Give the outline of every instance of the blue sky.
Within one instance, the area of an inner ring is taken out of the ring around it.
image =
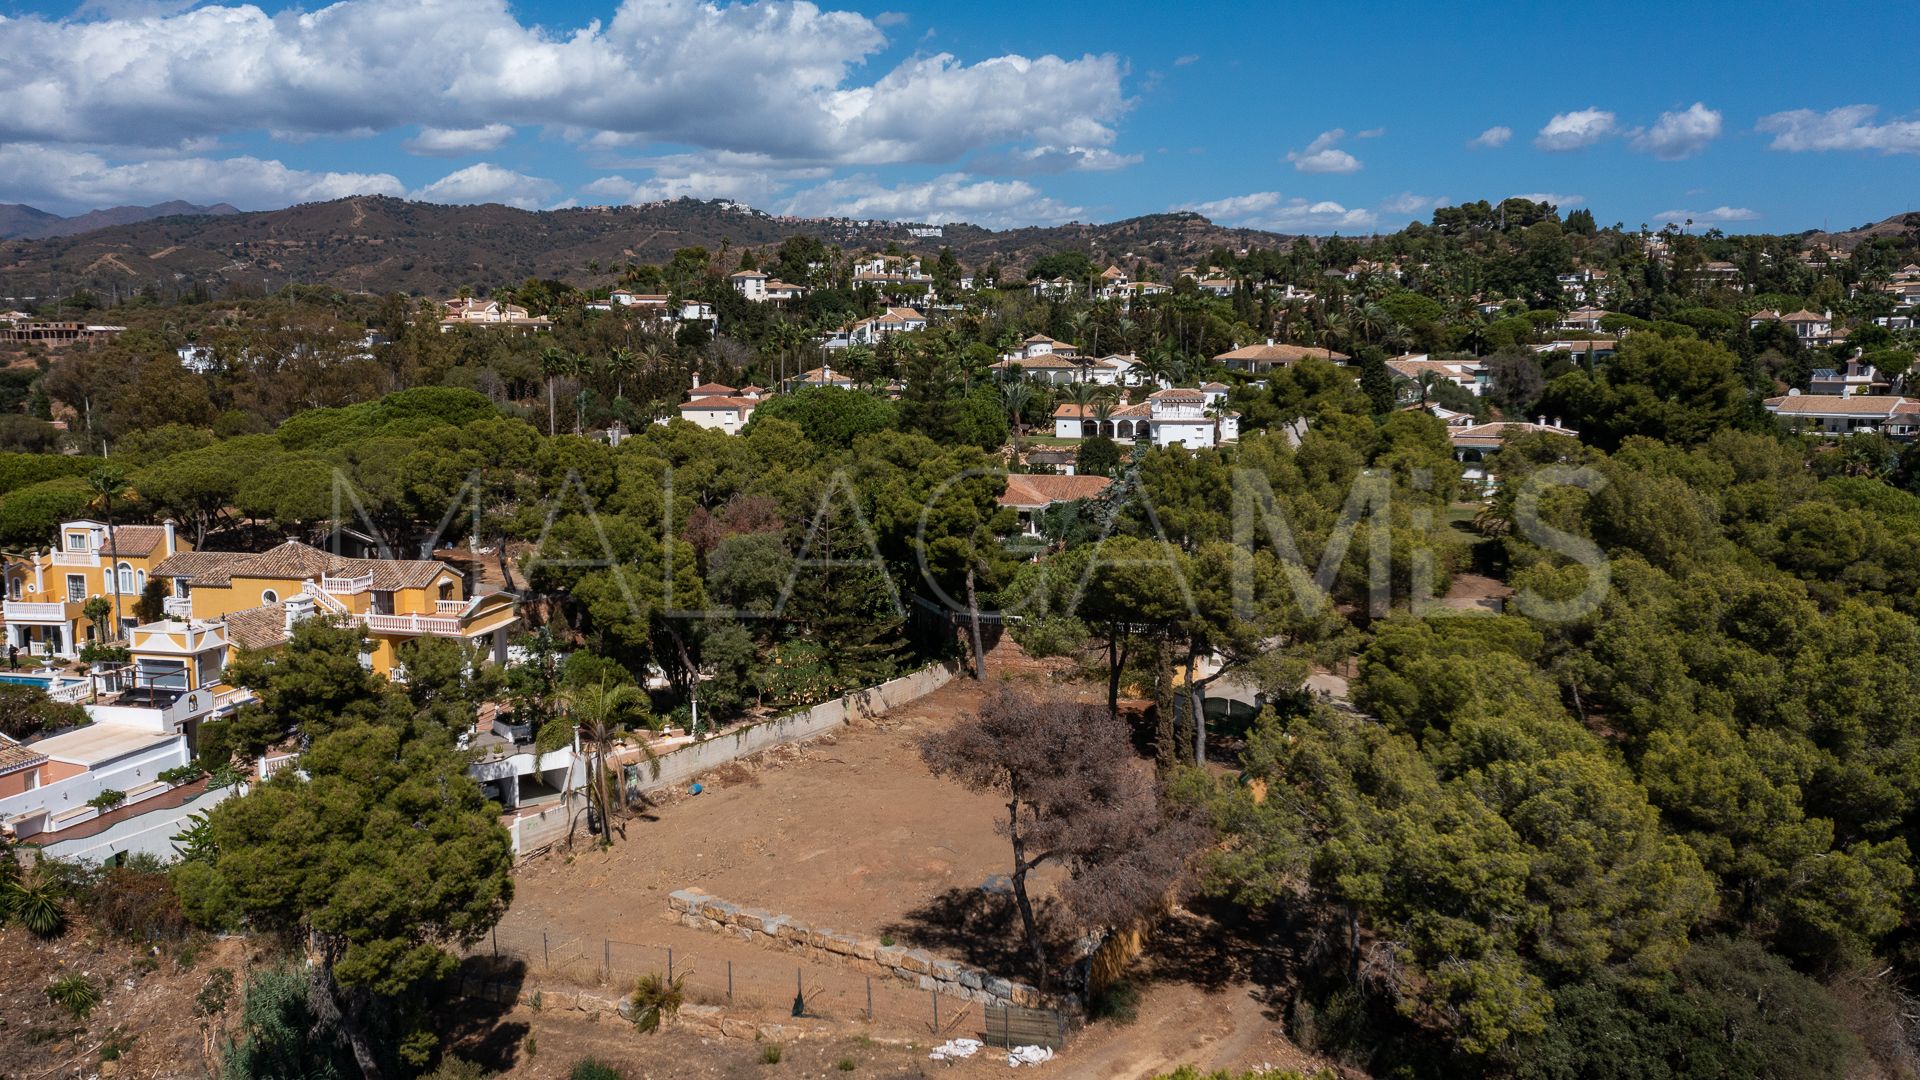
[[[1361,233],[1395,228],[1445,202],[1536,193],[1634,227],[1681,215],[1739,232],[1848,227],[1920,206],[1920,95],[1908,77],[1920,16],[1897,4],[1485,4],[1470,13],[1436,3],[1042,5],[1027,3],[701,5],[671,0],[578,4],[450,0],[351,0],[302,8],[100,0],[81,6],[0,1],[0,197],[61,212],[174,198],[265,208],[359,192],[540,207],[640,201],[682,195],[734,198],[770,211],[1021,225],[1195,208],[1222,222],[1294,231]]]

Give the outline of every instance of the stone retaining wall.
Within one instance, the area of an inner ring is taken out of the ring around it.
[[[795,950],[846,963],[912,984],[920,989],[987,1005],[1013,1005],[1036,1008],[1058,1006],[1033,986],[1012,981],[954,961],[936,958],[922,950],[881,943],[878,939],[809,926],[793,917],[732,904],[692,887],[668,895],[669,912],[687,927],[732,934],[746,940],[778,943]]]

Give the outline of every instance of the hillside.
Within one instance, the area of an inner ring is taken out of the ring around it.
[[[131,224],[162,217],[192,215],[225,215],[241,213],[238,209],[225,203],[202,206],[178,200],[147,206],[123,206],[94,210],[71,217],[63,217],[22,204],[0,204],[0,239],[40,239],[75,235],[113,226]]]
[[[1291,238],[1257,230],[1224,228],[1192,213],[1159,214],[1102,225],[1075,224],[996,231],[968,225],[949,225],[940,237],[915,237],[911,223],[779,218],[732,203],[686,199],[635,207],[590,208],[535,212],[496,205],[452,206],[366,195],[263,212],[157,218],[73,235],[0,241],[0,297],[29,297],[83,286],[113,295],[142,287],[171,292],[199,283],[214,291],[233,285],[274,288],[293,282],[367,291],[442,295],[463,286],[483,291],[534,276],[589,280],[588,266],[599,265],[604,283],[621,264],[665,261],[675,249],[691,246],[768,247],[796,234],[853,249],[888,245],[932,254],[947,244],[970,267],[993,261],[1017,268],[1044,254],[1069,249],[1089,251],[1097,261],[1137,256],[1172,262],[1190,261],[1217,247],[1282,246]]]
[[[1879,221],[1850,230],[1832,232],[1814,231],[1807,234],[1807,240],[1812,243],[1824,243],[1841,250],[1850,250],[1867,240],[1888,236],[1898,237],[1920,232],[1920,212],[1903,212]]]

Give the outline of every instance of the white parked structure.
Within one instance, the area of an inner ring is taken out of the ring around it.
[[[927,329],[927,317],[912,307],[889,307],[884,314],[855,321],[827,337],[822,343],[824,348],[831,349],[876,345],[892,336]]]

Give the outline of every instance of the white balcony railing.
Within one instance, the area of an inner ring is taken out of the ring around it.
[[[94,691],[91,678],[73,682],[50,684],[46,691],[47,695],[53,702],[63,704],[81,704],[93,701]]]
[[[185,620],[191,618],[192,606],[190,597],[172,596],[163,599],[163,612],[168,618]]]
[[[465,611],[470,601],[466,600],[443,600],[436,601],[436,609],[439,614],[457,616]]]
[[[52,564],[59,566],[74,566],[95,567],[99,566],[101,561],[97,551],[66,551],[62,550],[53,552],[52,557]]]
[[[7,622],[54,622],[63,623],[67,621],[66,606],[63,602],[42,602],[6,600],[0,610]]]
[[[325,577],[321,579],[320,586],[325,592],[337,595],[352,595],[370,591],[373,583],[373,576],[371,572],[364,575],[349,578]]]
[[[361,617],[368,630],[375,632],[406,634],[424,634],[440,636],[460,636],[461,620],[453,617],[410,614],[398,615],[366,614]]]

